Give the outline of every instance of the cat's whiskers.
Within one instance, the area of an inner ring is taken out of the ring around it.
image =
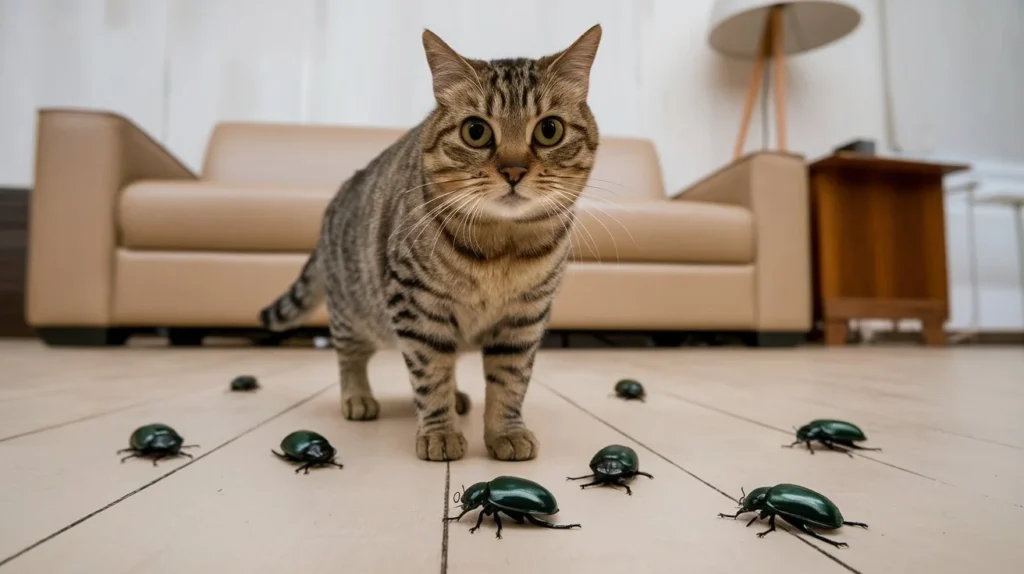
[[[590,177],[568,176],[546,173],[541,177],[549,177],[561,179],[576,179],[588,181],[595,181],[615,185],[626,190],[630,190],[630,187],[615,181],[610,180],[606,180]],[[611,191],[610,189],[605,191]]]
[[[599,254],[598,243],[587,227],[585,223],[581,221],[577,218],[575,224],[590,238],[586,242],[587,248],[593,256],[599,263],[603,263]],[[567,191],[556,188],[552,186],[548,186],[547,191],[551,192],[573,204],[575,203],[577,198]],[[581,235],[580,239],[583,241],[584,239]],[[614,236],[612,239],[614,245]],[[616,250],[617,253],[617,245]]]
[[[621,222],[618,218],[603,209],[597,205],[591,205],[590,207],[600,212],[618,224],[627,234],[635,246],[639,247],[634,237],[626,225]],[[550,188],[557,193],[570,193],[574,190],[566,190],[559,188],[555,185]],[[615,242],[614,236],[603,222],[597,220],[606,230]],[[588,198],[585,199],[589,203],[593,198]]]
[[[570,213],[564,207],[559,205],[552,199],[546,196],[539,196],[543,202],[553,205],[555,210],[549,212],[546,208],[544,210],[546,214],[550,213],[557,217],[569,239],[568,245],[570,258],[575,258],[575,250],[573,241],[574,235],[571,231],[571,227],[573,220]]]
[[[401,242],[405,242],[417,226],[423,225],[423,226],[413,242],[418,242],[423,233],[427,228],[427,224],[445,209],[462,199],[466,197],[471,196],[477,187],[477,184],[471,184],[452,193],[452,197],[447,197],[447,201],[432,209],[421,218],[403,238]]]
[[[570,250],[575,255],[575,250],[572,241],[575,234],[571,233],[571,225],[576,222],[571,216],[570,211],[575,202],[574,198],[569,197],[566,205],[559,204],[547,194],[541,191],[523,186],[523,188],[536,194],[539,198],[555,207],[555,215],[559,217],[570,237]],[[587,244],[588,249],[593,253],[596,247],[596,241],[593,245]],[[584,238],[581,236],[578,241],[583,242]],[[590,234],[583,225],[584,232]],[[568,197],[560,195],[559,197],[562,198]]]
[[[471,187],[476,184],[469,184],[456,189],[439,195],[423,202],[422,206],[425,207],[436,201],[447,198],[452,194],[464,189]],[[428,183],[411,188],[400,192],[400,194],[408,193],[432,184]],[[405,214],[403,219],[399,223],[404,223],[406,219],[417,214],[417,210],[411,210],[409,213]],[[389,237],[389,241],[399,232],[403,230],[402,225],[397,225],[395,229]]]
[[[407,228],[403,228],[400,224],[395,230],[388,239],[389,245],[392,238],[404,229],[408,229],[408,233],[402,238],[403,243],[420,224],[429,221],[430,216],[437,212],[437,208],[432,208],[427,214]],[[445,199],[452,199],[452,195],[456,195],[455,199],[462,196],[459,192],[471,193],[471,191],[466,191],[476,186],[476,184],[469,184],[450,192],[443,194],[424,202],[421,206],[425,208],[431,203]],[[409,218],[418,214],[419,210],[412,210],[402,218],[402,224]],[[440,207],[442,210],[445,205],[443,204]]]
[[[473,201],[479,201],[484,196],[474,196],[467,193],[468,197],[453,209],[451,211],[439,225],[432,245],[428,259],[432,259],[438,241],[444,230],[447,229],[447,224],[450,219],[461,212],[464,207],[468,205]]]

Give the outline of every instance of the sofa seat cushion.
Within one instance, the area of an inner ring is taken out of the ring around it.
[[[239,185],[205,182],[158,182],[146,181],[130,185],[122,193],[119,204],[120,245],[135,249],[258,252],[307,252],[313,249],[319,237],[322,215],[336,189],[323,187]],[[743,264],[753,262],[754,246],[752,213],[747,208],[699,202],[680,202],[653,200],[612,200],[584,198],[579,203],[577,227],[573,236],[573,258],[577,261],[671,263]]]

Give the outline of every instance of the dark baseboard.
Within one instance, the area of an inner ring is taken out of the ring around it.
[[[30,190],[25,188],[0,187],[0,337],[24,337],[32,335],[32,329],[25,323],[25,293]]]
[[[35,329],[36,333],[48,346],[59,347],[84,347],[117,346],[124,345],[132,333],[130,329],[118,328],[88,327],[42,327]]]

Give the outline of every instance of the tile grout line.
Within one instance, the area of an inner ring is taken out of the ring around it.
[[[261,421],[208,451],[177,467],[136,489],[99,508],[63,527],[10,556],[0,561],[0,568],[19,557],[75,527],[93,517],[152,486],[223,448],[255,430],[299,407],[334,387],[333,382],[283,410]]]
[[[168,396],[145,399],[108,410],[90,414],[77,418],[21,432],[11,435],[0,437],[0,443],[18,439],[49,431],[100,418],[160,401],[166,402],[181,399],[210,391],[208,387],[202,387],[195,390]],[[290,369],[282,369],[274,373],[283,372]]]
[[[789,431],[752,419],[709,405],[687,398],[681,396],[669,391],[661,391],[664,395],[682,402],[708,410],[765,428],[779,432],[791,436]],[[897,465],[876,459],[862,454],[852,450],[850,454],[860,458],[874,462],[906,473],[949,486],[956,486],[946,482]]]
[[[440,569],[441,574],[446,574],[448,569],[448,553],[449,531],[449,521],[446,519],[449,513],[450,479],[450,461],[446,461],[446,472],[445,479],[444,498],[442,522],[443,526],[442,531],[441,558]]]
[[[573,406],[609,428],[635,443],[669,464],[734,502],[739,502],[726,492],[688,470],[654,449],[642,442],[595,414],[565,395],[545,383],[536,381],[543,387],[561,398]],[[855,574],[863,574],[862,572],[847,564],[829,552],[809,542],[787,528],[783,527],[783,530],[845,569]]]

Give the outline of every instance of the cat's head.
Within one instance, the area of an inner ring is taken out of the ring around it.
[[[493,220],[530,221],[556,216],[572,206],[588,181],[599,141],[598,127],[588,105],[589,78],[602,33],[599,25],[592,27],[564,51],[537,59],[472,60],[459,55],[430,30],[423,32],[423,42],[431,72],[437,107],[425,124],[422,137],[423,165],[427,181],[431,183],[427,209],[446,209]]]

